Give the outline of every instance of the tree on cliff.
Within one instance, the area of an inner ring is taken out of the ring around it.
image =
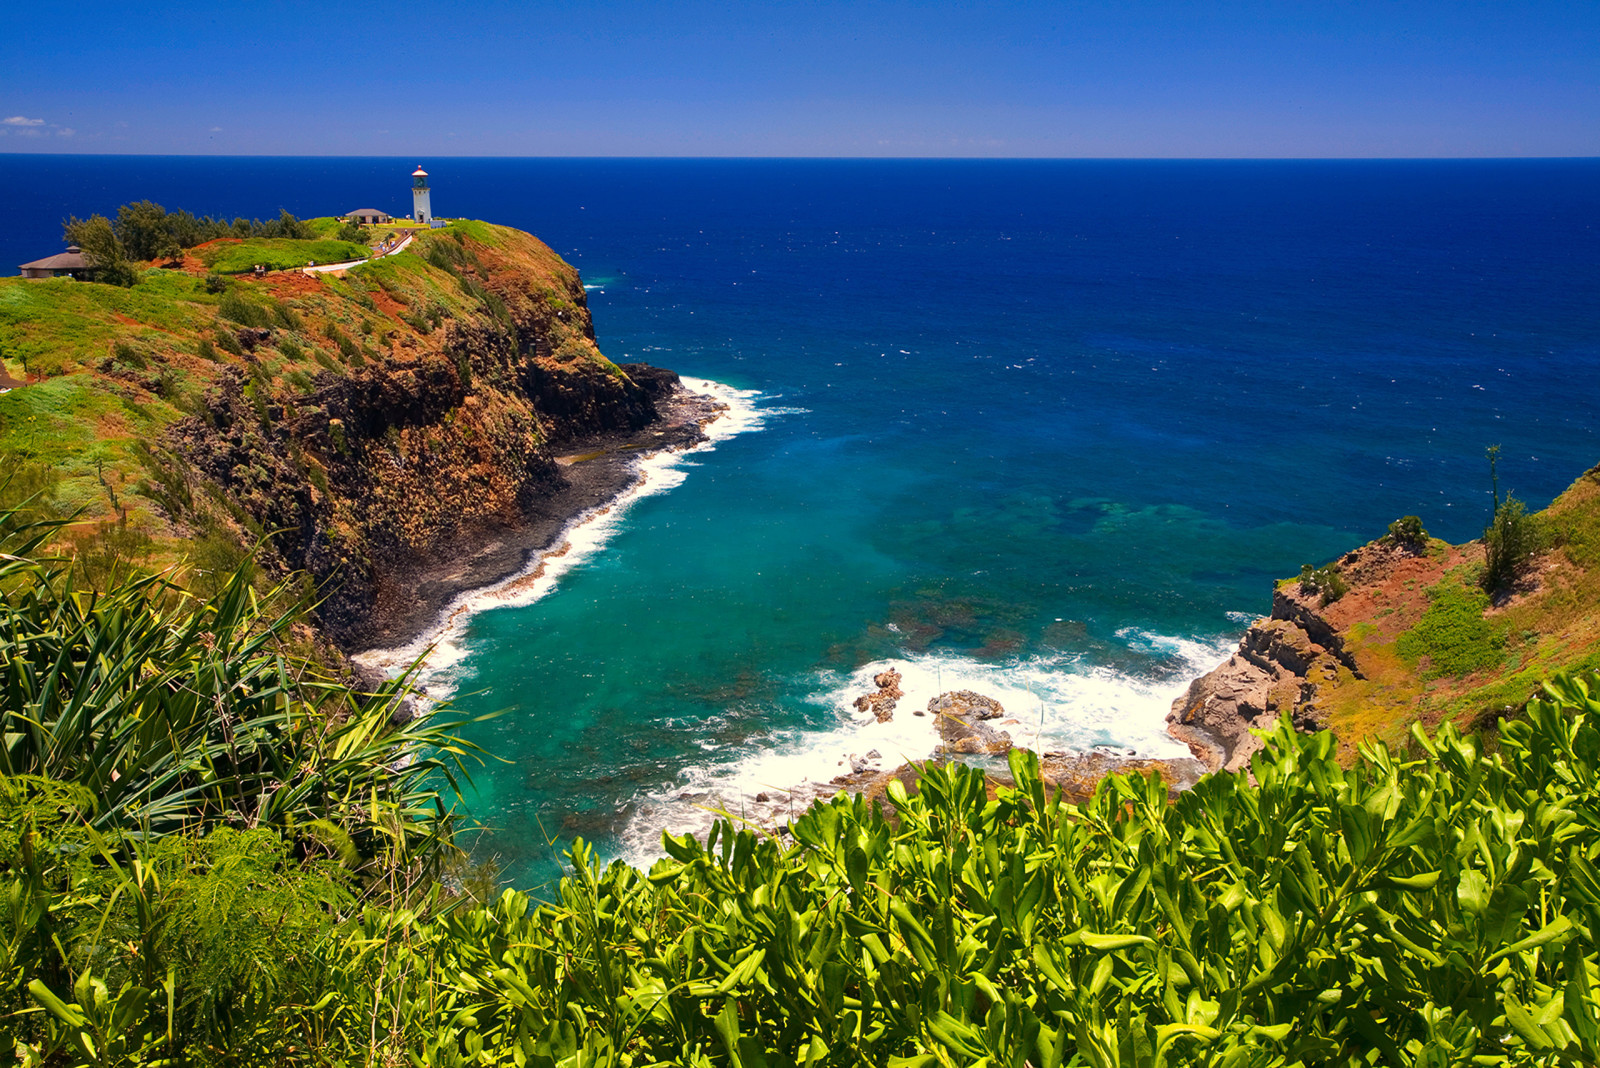
[[[132,286],[137,280],[137,274],[128,260],[126,250],[117,235],[110,220],[103,215],[95,214],[85,221],[73,216],[64,222],[63,231],[66,241],[81,248],[87,262],[97,271],[95,280],[121,286]]]

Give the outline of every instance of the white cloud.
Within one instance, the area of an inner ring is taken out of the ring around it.
[[[35,127],[45,125],[45,120],[18,115],[0,119],[0,125],[8,126],[27,127]]]
[[[68,127],[59,127],[56,131],[57,136],[69,138],[75,135],[76,131],[74,128]]]
[[[222,132],[222,128],[219,126],[214,126],[209,128],[209,132]]]

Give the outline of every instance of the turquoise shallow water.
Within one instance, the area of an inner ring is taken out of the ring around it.
[[[999,696],[1019,721],[1012,734],[1042,748],[1119,747],[1176,753],[1160,726],[1176,691],[1223,656],[1251,617],[1268,609],[1272,580],[1379,534],[1395,515],[1417,512],[1442,536],[1469,538],[1486,517],[1485,444],[1503,442],[1508,480],[1539,506],[1596,459],[1595,241],[1586,172],[1236,167],[1232,183],[1208,169],[1127,165],[1124,170],[746,164],[637,166],[639,205],[620,207],[627,171],[580,193],[585,233],[561,249],[584,269],[604,350],[735,386],[758,424],[686,459],[679,485],[639,500],[543,600],[474,616],[446,678],[468,710],[512,709],[476,735],[503,763],[484,769],[470,807],[493,829],[483,844],[520,883],[551,875],[551,843],[579,833],[612,854],[647,861],[663,828],[703,828],[711,809],[782,818],[753,796],[836,774],[873,751],[881,767],[928,754],[932,732],[908,713],[942,690],[966,685]],[[892,726],[862,725],[847,704],[889,663],[905,672],[908,696]]]
[[[1001,697],[1020,739],[1046,748],[1114,744],[1155,753],[1172,694],[1223,655],[1252,616],[1268,609],[1272,581],[1381,533],[1393,517],[1417,512],[1435,534],[1460,541],[1478,534],[1489,512],[1485,445],[1502,443],[1502,483],[1539,507],[1600,458],[1600,161],[1343,162],[428,160],[438,211],[505,222],[539,234],[584,271],[602,348],[615,359],[643,359],[732,387],[749,428],[658,473],[657,491],[584,533],[541,600],[473,615],[435,683],[470,711],[509,710],[474,734],[492,754],[467,802],[491,831],[479,845],[524,886],[554,874],[552,843],[582,833],[612,855],[647,860],[662,827],[702,827],[716,805],[766,818],[756,793],[828,777],[876,749],[879,764],[926,754],[932,735],[909,711],[941,690],[966,685]],[[146,197],[202,213],[319,215],[359,202],[400,209],[412,160],[0,158],[0,179],[36,195],[0,237],[14,264],[54,249],[59,219]],[[847,704],[882,663],[901,666],[909,695],[888,729],[856,724]]]

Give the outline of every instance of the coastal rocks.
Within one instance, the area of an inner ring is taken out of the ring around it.
[[[962,754],[995,754],[1007,752],[1014,746],[1009,733],[992,728],[985,721],[1004,717],[1003,707],[995,699],[967,690],[944,693],[930,700],[927,711],[934,716],[945,752]]]
[[[1076,804],[1089,799],[1102,780],[1113,774],[1146,775],[1152,772],[1158,773],[1167,788],[1169,800],[1194,786],[1209,769],[1201,761],[1191,758],[1145,758],[1101,751],[1103,746],[1089,752],[1071,754],[1049,753],[1040,758],[1041,775],[1048,784],[1061,792],[1065,800]]]
[[[891,668],[874,676],[873,683],[878,687],[877,691],[857,698],[852,706],[859,712],[871,712],[879,723],[891,721],[897,700],[905,695],[899,685],[903,677],[899,672]]]
[[[1052,753],[1040,757],[1039,769],[1049,795],[1059,794],[1068,804],[1078,804],[1088,800],[1103,779],[1112,774],[1146,775],[1153,772],[1161,777],[1171,798],[1192,787],[1208,770],[1204,764],[1192,758],[1126,758],[1104,753]],[[942,766],[944,758],[906,764],[887,771],[868,771],[837,777],[825,788],[815,791],[815,798],[826,798],[831,788],[864,797],[889,819],[895,819],[896,812],[886,793],[891,782],[899,781],[910,795],[917,794],[920,777],[927,769]],[[985,774],[986,791],[992,801],[999,789],[1015,785],[1004,770]],[[808,795],[800,798],[807,803],[812,798]]]
[[[1270,729],[1285,711],[1299,730],[1319,730],[1323,720],[1318,701],[1320,686],[1337,681],[1342,670],[1358,679],[1362,675],[1334,625],[1328,620],[1320,593],[1293,582],[1280,585],[1274,594],[1272,615],[1253,624],[1242,638],[1238,650],[1225,662],[1192,683],[1167,716],[1169,734],[1188,745],[1195,757],[1210,769],[1238,772],[1246,768],[1252,755],[1264,746],[1253,732]]]

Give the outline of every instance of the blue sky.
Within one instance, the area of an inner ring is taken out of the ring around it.
[[[1600,2],[1310,3],[1089,2],[1081,3],[647,3],[619,0],[447,3],[181,2],[145,5],[41,2],[13,4],[0,45],[0,152],[425,155],[1218,157],[1600,155]]]

